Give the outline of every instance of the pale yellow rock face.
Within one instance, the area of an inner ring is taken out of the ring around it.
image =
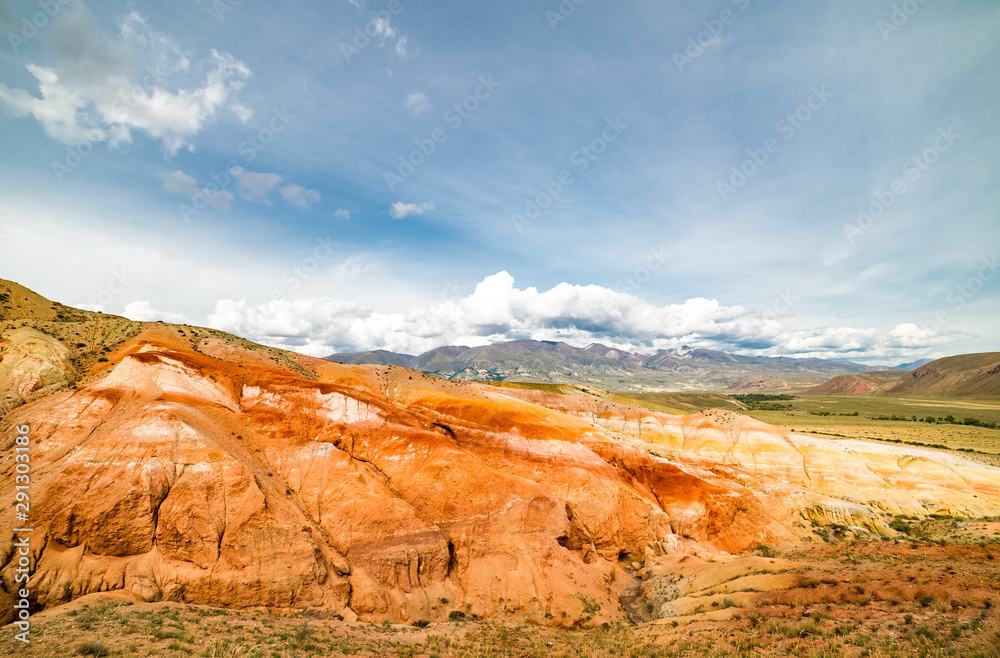
[[[77,374],[71,362],[72,351],[56,339],[31,328],[24,327],[10,331],[6,337],[0,340],[0,413],[8,411],[30,399],[37,397],[75,381]]]
[[[1000,499],[1000,470],[935,450],[854,440],[828,440],[792,433],[785,433],[753,419],[729,412],[714,410],[677,421],[664,420],[666,427],[679,434],[684,423],[698,422],[698,427],[688,445],[688,450],[704,457],[739,466],[751,474],[797,485],[811,492],[864,505],[893,514],[920,514],[937,513],[968,517],[996,515]]]
[[[437,380],[403,369],[338,365],[302,357],[294,368],[280,367],[254,351],[218,340],[195,352],[168,327],[151,326],[115,351],[108,366],[72,388],[34,399],[1,417],[0,509],[10,510],[14,501],[13,427],[30,425],[34,575],[28,585],[41,605],[54,605],[92,592],[120,590],[141,601],[170,600],[224,606],[319,607],[350,619],[445,620],[451,610],[558,625],[588,625],[625,618],[618,599],[634,568],[687,554],[709,556],[803,537],[811,519],[884,531],[884,512],[987,515],[1000,513],[1000,471],[933,451],[788,435],[739,415],[714,412],[686,417],[646,413],[641,430],[633,419],[588,414],[572,396],[533,395]],[[59,344],[27,334],[11,341],[0,368],[0,381],[15,381],[25,363],[62,364]],[[0,583],[7,594],[14,590],[13,513],[0,516]]]

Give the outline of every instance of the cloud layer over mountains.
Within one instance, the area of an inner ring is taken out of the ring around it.
[[[513,277],[504,270],[481,281],[470,295],[461,297],[446,294],[428,306],[413,306],[404,312],[384,313],[356,303],[320,298],[270,301],[256,304],[243,300],[221,299],[208,319],[210,326],[264,342],[315,355],[376,349],[415,354],[447,344],[478,345],[517,339],[554,340],[581,346],[596,342],[632,351],[652,351],[686,345],[767,355],[780,354],[823,358],[892,357],[952,342],[957,336],[928,330],[913,324],[899,324],[889,331],[843,327],[815,329],[791,329],[780,320],[740,306],[724,306],[714,300],[696,298],[658,308],[634,295],[594,285],[583,286],[561,283],[546,291],[516,287]]]

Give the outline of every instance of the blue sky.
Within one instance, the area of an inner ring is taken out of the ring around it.
[[[0,273],[59,301],[143,319],[167,319],[216,326],[254,339],[314,354],[376,348],[415,352],[446,343],[478,344],[515,338],[599,342],[644,351],[686,344],[765,355],[808,355],[886,363],[998,348],[1000,88],[1000,6],[990,1],[827,2],[529,2],[483,3],[350,0],[272,4],[230,0],[13,2],[0,3]]]

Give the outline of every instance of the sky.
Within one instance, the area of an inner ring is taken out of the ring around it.
[[[66,304],[130,317],[210,326],[316,356],[374,348],[415,354],[445,344],[477,345],[522,338],[605,344],[646,353],[688,345],[748,354],[848,359],[882,365],[953,354],[1000,350],[1000,83],[1000,5],[993,0],[847,0],[813,3],[785,1],[553,0],[490,3],[437,0],[335,0],[264,3],[242,0],[0,1],[0,275]]]

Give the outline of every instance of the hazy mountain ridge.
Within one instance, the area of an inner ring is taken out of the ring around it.
[[[647,354],[629,352],[597,343],[581,348],[554,341],[519,340],[477,347],[447,346],[434,349],[419,355],[406,355],[383,350],[331,355],[325,358],[338,363],[392,365],[408,367],[453,380],[526,381],[550,383],[587,383],[611,390],[719,390],[753,377],[765,376],[785,378],[824,378],[845,374],[857,374],[873,370],[872,366],[846,361],[781,357],[755,357],[705,349],[684,347]]]

